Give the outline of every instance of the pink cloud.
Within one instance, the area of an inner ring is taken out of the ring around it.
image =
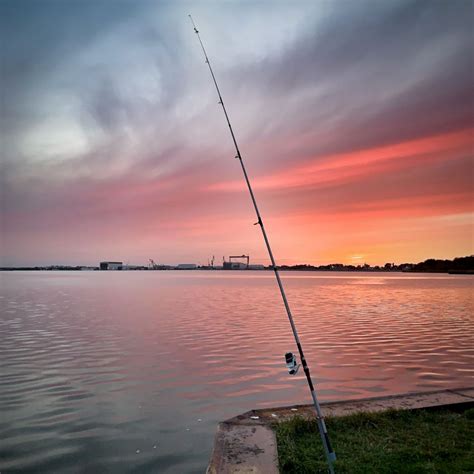
[[[427,165],[442,160],[449,160],[454,153],[472,150],[473,138],[473,128],[459,131],[374,148],[339,154],[320,156],[295,166],[290,166],[286,169],[277,173],[258,177],[253,180],[253,187],[261,190],[302,187],[325,184],[335,184],[359,179],[371,174],[396,171],[407,167]],[[240,179],[212,184],[205,189],[212,191],[218,191],[233,192],[245,189],[245,184]]]

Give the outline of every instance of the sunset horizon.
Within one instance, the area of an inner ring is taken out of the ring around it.
[[[268,18],[261,3],[239,8],[230,2],[218,10],[202,3],[194,12],[221,87],[278,264],[383,263],[419,262],[429,258],[450,259],[473,254],[473,174],[472,71],[468,3],[362,3],[345,8],[321,3],[293,8],[277,3]],[[2,126],[5,138],[2,148],[2,266],[61,264],[94,264],[112,258],[142,265],[151,258],[160,263],[205,262],[213,255],[249,254],[255,263],[269,264],[247,192],[217,100],[187,17],[186,3],[116,3],[112,10],[103,2],[65,5],[55,1],[33,4],[21,16],[12,2],[2,2],[2,35],[9,45],[2,53],[5,73],[1,77],[5,91]]]

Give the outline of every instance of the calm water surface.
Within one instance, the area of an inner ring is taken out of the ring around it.
[[[284,353],[295,348],[273,275],[269,272],[188,271],[184,272],[12,272],[0,274],[2,294],[0,301],[0,472],[125,472],[204,473],[218,421],[256,407],[310,402],[303,374],[288,376],[284,363]],[[474,385],[474,339],[473,276],[451,275],[286,272],[282,274],[307,357],[321,400],[334,400]]]

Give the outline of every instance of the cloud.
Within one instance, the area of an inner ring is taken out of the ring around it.
[[[443,160],[452,158],[454,153],[461,153],[461,157],[468,156],[472,149],[473,128],[434,136],[367,149],[338,154],[319,156],[297,165],[291,164],[286,170],[260,177],[254,180],[254,188],[259,189],[311,188],[342,184],[352,181],[359,181],[368,176],[377,176],[388,172],[393,173],[408,168],[422,168]],[[222,191],[227,192],[240,191],[245,188],[245,183],[239,180],[214,183],[206,188],[211,191]]]
[[[187,18],[189,3],[135,2],[33,2],[25,13],[13,2],[6,0],[0,3],[2,46],[2,154],[3,232],[8,243],[6,253],[12,261],[30,245],[41,253],[78,244],[72,237],[64,245],[65,233],[89,229],[88,236],[97,241],[91,256],[97,259],[105,236],[120,228],[121,243],[129,252],[137,238],[151,248],[153,240],[162,238],[170,259],[184,254],[172,245],[176,242],[201,252],[206,241],[225,252],[226,242],[257,238],[253,228],[239,231],[241,223],[253,222],[253,212],[242,183],[228,131],[199,48]],[[269,12],[265,3],[192,4],[211,58],[253,182],[271,221],[289,221],[296,212],[300,223],[322,219],[347,219],[356,214],[362,219],[409,219],[416,210],[418,216],[440,217],[469,212],[470,134],[473,88],[469,2],[359,2],[351,4],[278,4]],[[28,234],[45,236],[41,249]],[[290,253],[289,239],[284,251]]]
[[[233,101],[241,110],[238,119],[253,141],[269,141],[276,137],[293,141],[300,139],[300,146],[294,149],[292,160],[319,153],[338,152],[390,143],[463,128],[471,124],[471,108],[473,93],[470,18],[470,7],[466,1],[453,4],[431,2],[429,7],[419,2],[371,3],[350,8],[346,14],[339,9],[318,27],[302,33],[301,38],[278,56],[229,72],[226,77],[230,82],[234,77],[239,92]],[[281,151],[277,148],[271,156],[259,156],[264,166],[271,162],[282,162],[288,159],[288,149],[284,146]],[[248,116],[259,117],[250,122]]]

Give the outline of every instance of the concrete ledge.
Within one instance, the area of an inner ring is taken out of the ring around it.
[[[315,411],[313,405],[296,405],[294,406],[252,410],[220,423],[216,434],[214,448],[207,471],[208,474],[278,474],[278,459],[276,438],[271,426],[276,422],[284,421],[296,416],[315,418]],[[360,412],[377,412],[389,409],[424,409],[445,407],[452,409],[465,409],[474,405],[474,387],[425,392],[334,402],[321,403],[324,416],[342,416]]]
[[[215,439],[214,449],[209,466],[207,470],[207,474],[261,474],[265,473],[272,474],[278,474],[278,462],[276,439],[273,430],[269,427],[264,425],[252,426],[241,424],[236,425],[231,423],[224,422],[219,424]]]

